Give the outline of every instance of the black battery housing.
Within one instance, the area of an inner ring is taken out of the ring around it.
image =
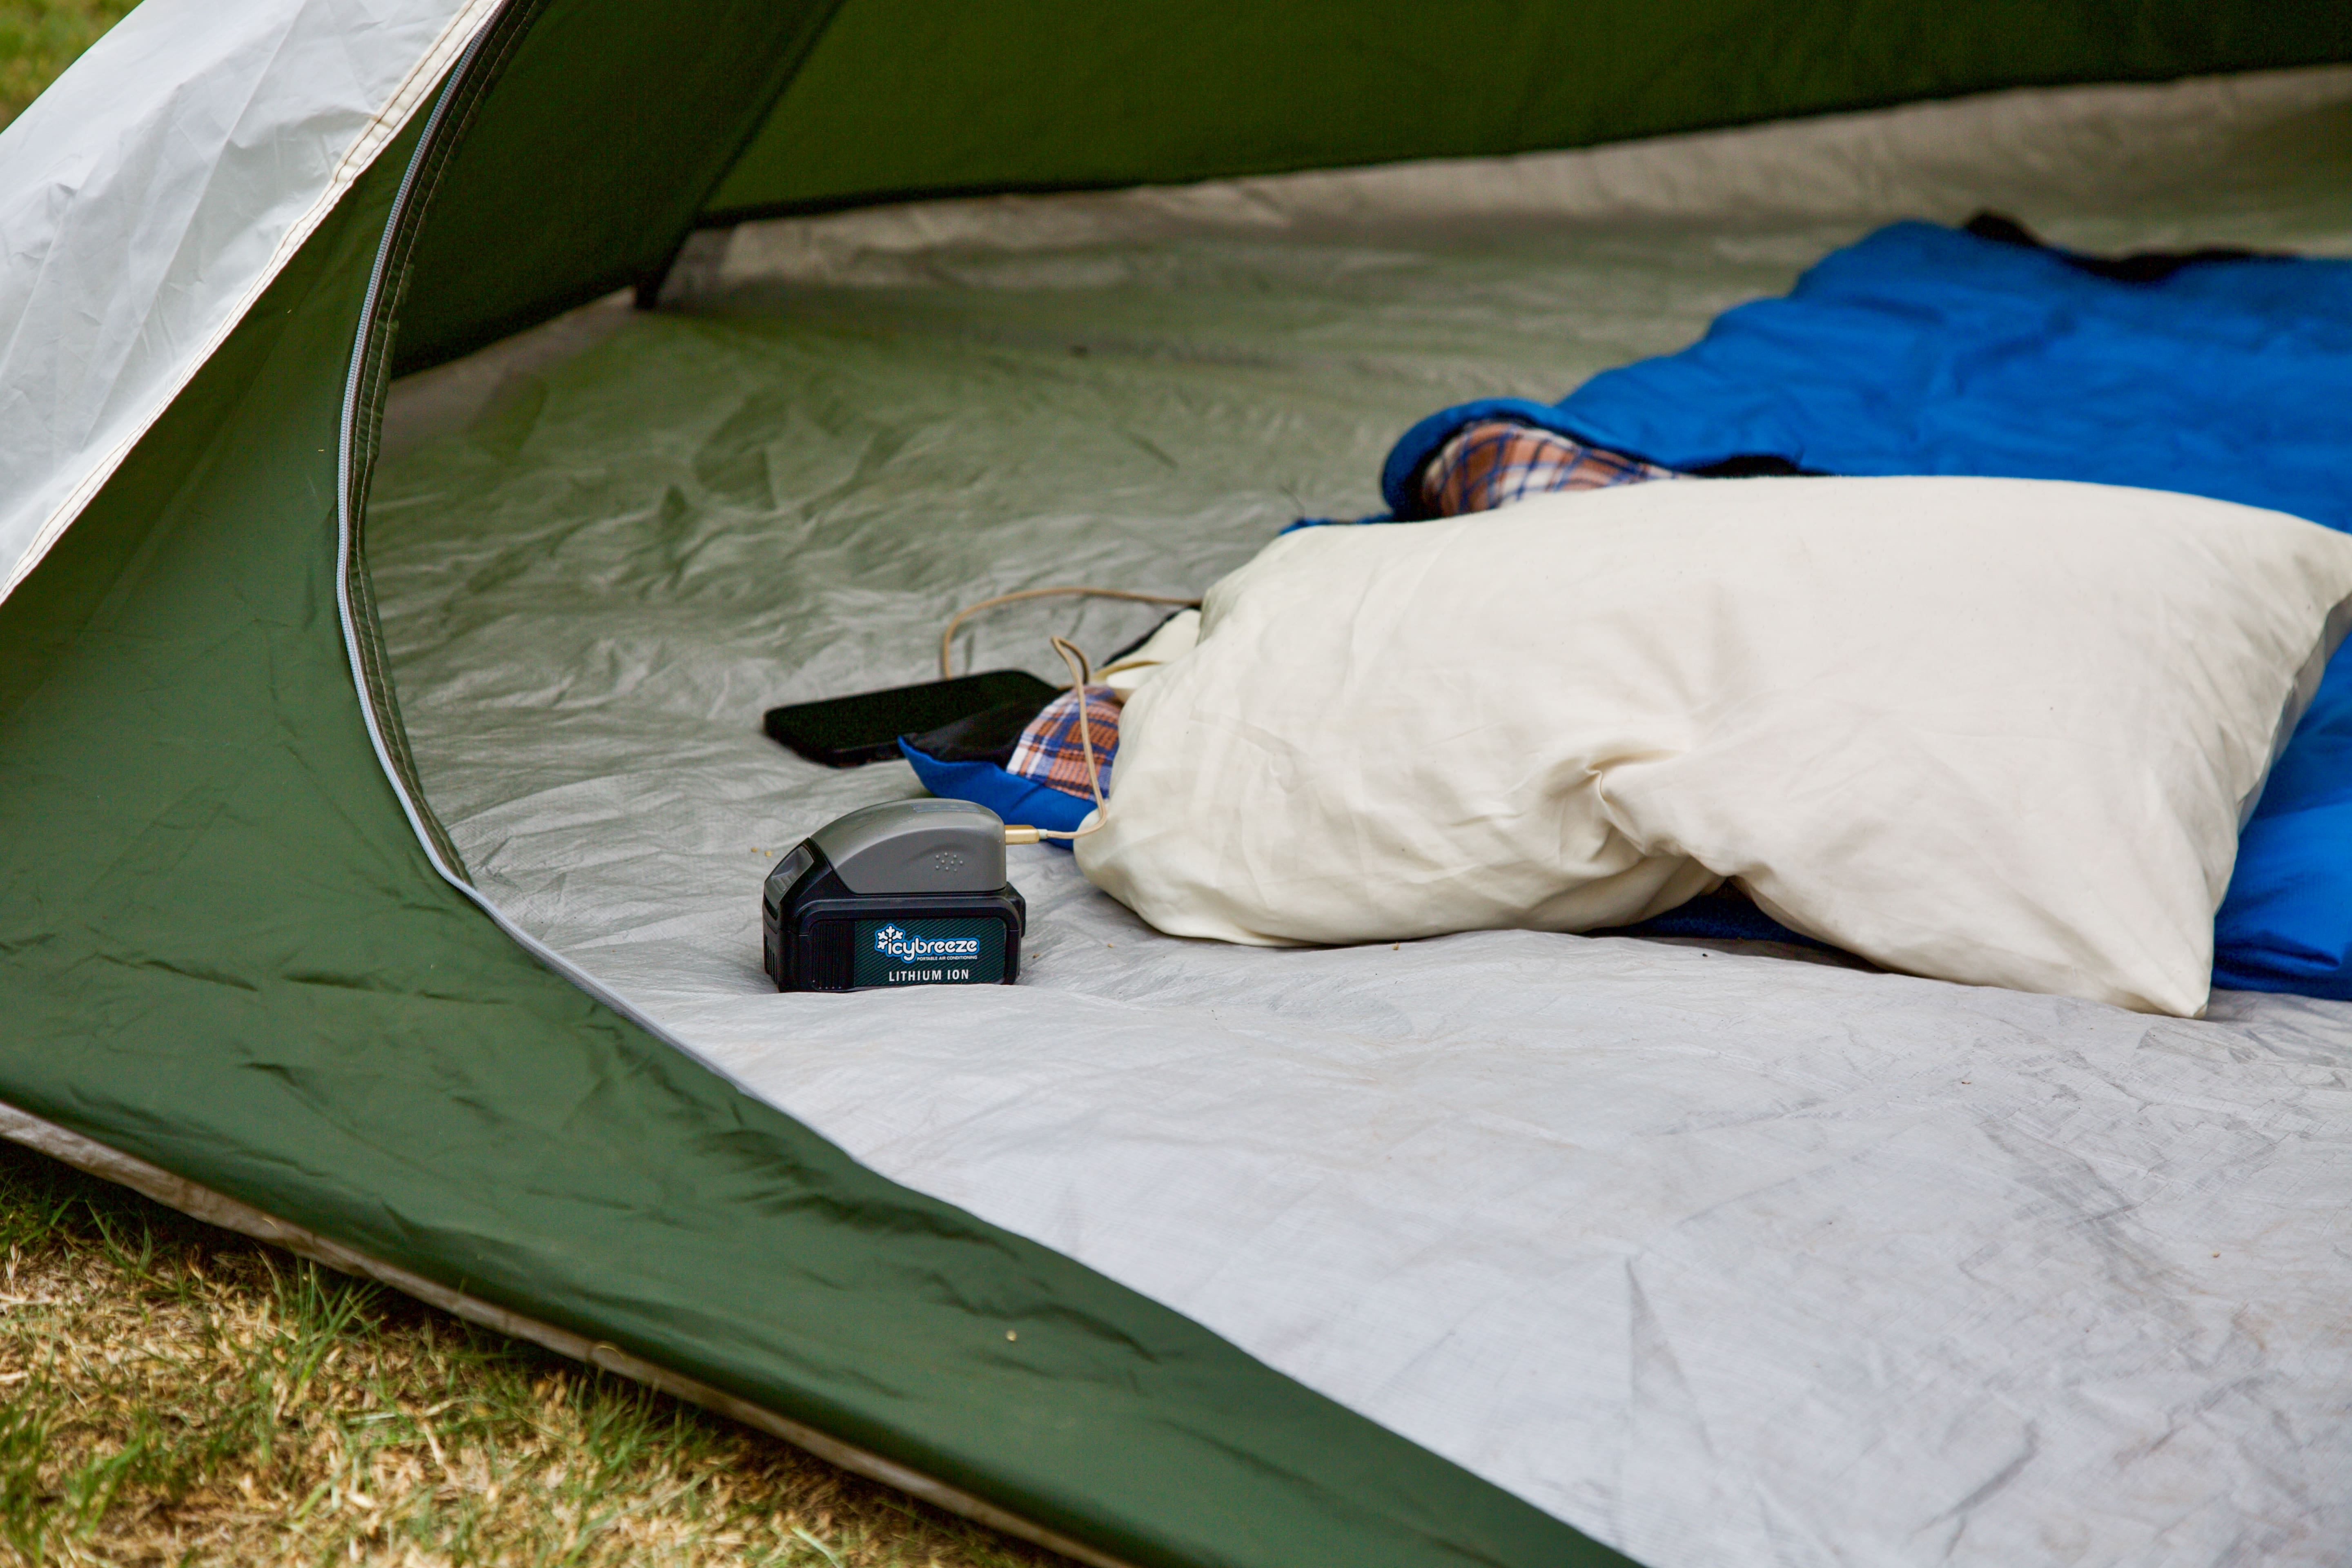
[[[875,807],[828,826],[794,848],[771,872],[762,891],[764,969],[780,991],[840,992],[935,984],[1014,983],[1018,975],[1026,903],[1008,880],[983,890],[971,883],[1003,876],[1002,823],[983,808],[943,802],[895,803],[892,814]],[[879,817],[896,843],[880,843],[870,820]],[[827,852],[829,847],[850,861],[847,878]],[[856,831],[859,818],[869,818],[864,835]]]

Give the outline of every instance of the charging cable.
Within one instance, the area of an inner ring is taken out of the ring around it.
[[[1087,773],[1096,807],[1088,823],[1074,831],[1047,830],[1026,825],[1005,825],[1004,835],[1007,845],[1032,844],[1050,839],[1072,840],[1098,830],[1104,822],[1107,807],[1091,738],[1091,727],[1087,706],[1087,689],[1092,673],[1087,656],[1068,640],[1057,635],[1050,637],[1051,645],[1064,661],[1073,679],[1072,689]]]
[[[1082,586],[1053,586],[1015,592],[986,599],[956,611],[941,633],[940,647],[940,668],[941,679],[952,679],[951,640],[956,630],[970,617],[984,610],[1016,602],[1052,596],[1090,596],[1198,609],[1200,600],[1111,589]]]
[[[1074,831],[1048,830],[1026,825],[1005,825],[1003,831],[1006,845],[1035,844],[1046,840],[1076,840],[1100,828],[1107,808],[1092,741],[1087,690],[1094,674],[1085,653],[1058,634],[1048,639],[1072,675],[1071,692],[1076,707],[1083,755],[1096,809],[1088,824]],[[957,611],[942,631],[940,648],[940,678],[952,679],[951,640],[956,630],[973,615],[1003,605],[1049,596],[1091,596],[1198,609],[1200,600],[1086,586],[1056,586],[1014,592],[982,601]],[[1115,664],[1105,673],[1126,667]]]

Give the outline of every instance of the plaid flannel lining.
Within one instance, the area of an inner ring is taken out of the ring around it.
[[[1424,502],[1436,516],[1453,516],[1495,509],[1537,495],[1686,477],[1675,471],[1580,443],[1563,436],[1510,421],[1489,420],[1466,426],[1445,444],[1423,469],[1421,487]]]
[[[1006,765],[1007,771],[1085,800],[1092,800],[1077,721],[1077,703],[1071,693],[1065,691],[1046,705],[1024,731]],[[1108,793],[1111,765],[1117,748],[1120,700],[1108,685],[1087,688],[1087,709],[1099,780]]]

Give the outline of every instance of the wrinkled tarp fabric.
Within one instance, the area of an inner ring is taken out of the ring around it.
[[[361,300],[407,145],[397,142],[340,205],[0,616],[0,1100],[440,1284],[683,1373],[1140,1565],[1283,1565],[1338,1554],[1402,1568],[1618,1561],[1536,1510],[1264,1367],[1198,1325],[1036,1245],[881,1176],[545,969],[434,872],[384,778],[357,704],[335,602],[337,423]]]
[[[1426,410],[1494,389],[1533,398],[1691,342],[1732,304],[1785,291],[1817,258],[1907,211],[1956,222],[1990,205],[2084,250],[2220,243],[2352,255],[2352,72],[2304,82],[2032,95],[1545,160],[1317,175],[1185,191],[931,205],[738,233],[719,269],[737,288],[616,321],[598,350],[521,370],[457,437],[385,467],[371,547],[404,705],[431,794],[480,884],[509,914],[737,1079],[898,1181],[952,1200],[1176,1306],[1319,1390],[1650,1563],[1910,1564],[2336,1563],[2352,1523],[2340,1225],[2352,1026],[2340,1004],[2225,993],[2205,1023],[1661,942],[1501,932],[1368,949],[1265,952],[1156,937],[1042,846],[1009,852],[1033,919],[1021,985],[846,997],[778,996],[760,974],[759,884],[779,853],[842,810],[919,789],[897,763],[837,773],[793,759],[760,732],[766,707],[927,679],[946,616],[985,595],[1068,582],[1195,595],[1304,510],[1369,511],[1381,454]],[[997,611],[958,640],[957,664],[1062,676],[1048,629],[1104,655],[1147,629],[1156,611],[1060,600]]]
[[[1854,475],[1961,474],[2067,479],[2173,489],[2283,510],[2342,529],[2352,520],[2352,261],[2273,258],[2191,266],[2158,283],[2123,283],[2088,275],[2055,255],[1916,223],[1896,224],[1823,259],[1786,296],[1733,309],[1686,351],[1599,374],[1555,406],[1523,399],[1479,400],[1429,416],[1400,441],[1383,465],[1384,499],[1403,512],[1412,472],[1457,428],[1497,411],[1679,468],[1697,468],[1738,454],[1773,454],[1811,469]],[[2217,919],[2215,979],[2220,985],[2352,998],[2352,660],[2338,659],[2315,699],[2241,843],[2239,867]],[[1693,911],[1664,929],[1681,934],[1739,934]]]
[[[430,95],[494,5],[490,0],[150,0],[126,16],[0,134],[0,596],[5,596],[219,344],[348,187]]]

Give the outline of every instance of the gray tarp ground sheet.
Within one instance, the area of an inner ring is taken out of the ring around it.
[[[372,559],[407,723],[431,797],[483,889],[519,921],[710,1063],[889,1175],[1034,1237],[1198,1319],[1274,1365],[1652,1564],[2338,1562],[2352,1533],[2352,1006],[2223,993],[2204,1023],[1911,979],[1760,950],[1505,931],[1342,951],[1254,951],[1160,938],[1081,880],[1059,850],[1013,852],[1034,921],[1021,985],[838,997],[773,994],[760,972],[756,900],[768,864],[834,813],[916,790],[899,763],[837,773],[793,759],[758,732],[766,706],[928,678],[944,616],[986,594],[1065,582],[1197,593],[1297,515],[1370,511],[1377,459],[1405,424],[1444,403],[1486,392],[1555,397],[1597,369],[1671,348],[1882,220],[2001,207],[2085,247],[2229,242],[2352,254],[2352,71],[2231,82],[2043,93],[1510,163],[1291,177],[1171,192],[946,205],[768,226],[697,247],[662,312],[599,308],[401,390],[372,513]],[[998,612],[965,645],[975,664],[1053,670],[1049,628],[1104,653],[1150,625],[1150,610],[1062,603]]]

